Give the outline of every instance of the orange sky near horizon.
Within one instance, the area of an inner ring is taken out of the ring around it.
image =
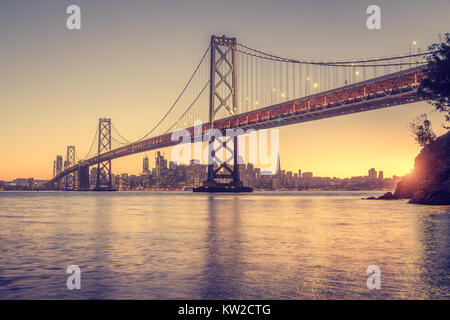
[[[0,151],[0,181],[18,178],[50,179],[56,154],[65,155],[67,145],[75,145],[80,156],[87,152],[100,117],[108,117],[127,139],[133,140],[142,136],[157,122],[173,102],[206,48],[211,34],[228,34],[253,47],[284,56],[317,60],[362,58],[407,52],[409,41],[414,40],[423,48],[437,40],[437,34],[450,31],[448,16],[450,1],[437,0],[434,6],[415,1],[408,1],[408,6],[402,6],[401,1],[381,5],[383,16],[383,30],[370,31],[365,26],[367,1],[351,1],[342,6],[322,0],[299,3],[289,0],[278,2],[276,9],[271,1],[260,0],[255,13],[255,1],[228,1],[227,6],[219,1],[178,2],[175,11],[168,1],[143,2],[130,0],[126,6],[118,1],[77,1],[82,10],[82,30],[68,31],[65,25],[65,9],[71,1],[4,1],[0,6],[0,38],[5,45],[0,52]],[[423,102],[281,127],[280,132],[280,153],[282,169],[293,171],[312,171],[315,176],[346,177],[365,175],[370,168],[384,171],[385,177],[407,174],[413,167],[413,161],[420,149],[407,129],[408,122],[419,114],[432,111],[433,107]],[[112,161],[113,173],[139,174],[142,169],[142,158],[146,153],[154,164],[152,151]],[[444,133],[441,115],[436,112],[429,115],[438,134]],[[240,6],[233,16],[222,17],[215,14],[231,5]],[[166,155],[170,155],[170,149],[163,149]],[[275,19],[277,23],[265,23]]]

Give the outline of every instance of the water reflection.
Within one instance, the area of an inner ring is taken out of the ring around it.
[[[258,193],[247,195],[203,195],[187,193],[150,193],[142,192],[96,193],[12,193],[0,192],[0,299],[45,298],[84,299],[126,298],[149,299],[307,299],[372,299],[376,298],[395,299],[449,299],[450,242],[449,238],[450,208],[410,205],[402,201],[367,201],[360,199],[368,194],[357,192],[328,192]],[[67,291],[65,269],[72,264],[79,265],[82,271],[82,290]],[[368,265],[379,265],[382,273],[382,289],[370,291],[366,286]]]
[[[209,248],[205,257],[206,264],[204,272],[205,278],[205,283],[202,295],[203,299],[218,299],[233,298],[239,296],[239,290],[242,285],[243,266],[240,255],[245,253],[241,245],[242,241],[241,237],[239,207],[239,202],[236,196],[219,196],[209,195],[207,199],[208,203],[208,211],[209,223],[207,236],[205,245]]]
[[[429,209],[431,214],[423,216],[419,219],[418,242],[422,244],[420,248],[420,253],[414,261],[418,266],[415,276],[415,281],[410,283],[410,292],[415,294],[417,299],[436,299],[442,297],[450,298],[449,286],[450,278],[450,239],[449,235],[450,219],[450,214],[442,214],[439,209]]]

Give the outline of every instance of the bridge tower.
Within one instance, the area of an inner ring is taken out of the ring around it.
[[[67,146],[66,160],[64,163],[64,169],[66,169],[74,165],[76,160],[75,146]],[[76,179],[75,172],[71,172],[73,173],[67,174],[64,178],[64,185],[63,189],[68,191],[70,190],[74,191],[76,187]]]
[[[110,191],[114,190],[112,185],[111,166],[111,160],[106,160],[108,161],[98,162],[97,172],[96,187],[93,189],[96,191]],[[103,153],[111,150],[111,119],[103,118],[99,118],[98,139],[98,158]]]
[[[210,86],[209,109],[209,128],[212,130],[215,117],[221,110],[230,115],[234,115],[238,113],[237,84],[237,69],[236,46],[236,38],[232,38],[212,36],[210,44]],[[215,149],[215,136],[211,135],[209,139],[209,155],[213,161],[209,160],[208,167],[208,176],[203,186],[194,189],[194,192],[250,192],[254,189],[244,186],[240,179],[238,160],[238,137],[234,134],[232,138],[222,135],[219,146]],[[224,161],[216,166],[214,162],[219,162],[215,154],[223,149],[233,152],[233,167],[229,166],[228,161]],[[232,149],[226,144],[233,140],[233,147]],[[216,179],[225,179],[230,182],[220,182]]]

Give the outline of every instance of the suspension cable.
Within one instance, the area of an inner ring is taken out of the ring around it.
[[[130,143],[129,142],[127,143],[128,142],[123,142],[119,141],[112,136],[111,135],[111,140],[115,141],[117,143],[122,146],[122,145],[126,145]]]
[[[83,160],[87,159],[90,153],[96,139],[98,132],[98,128],[97,126],[96,133],[95,132],[94,137],[92,141],[91,145],[88,152],[84,158],[79,160]]]
[[[137,142],[138,142],[144,139],[154,131],[162,122],[169,114],[178,102],[188,87],[195,75],[198,70],[202,64],[205,58],[211,47],[212,46],[208,46],[208,47],[196,68],[189,79],[186,85],[181,92],[173,104],[166,113],[160,121],[146,134],[143,137],[136,141]]]
[[[112,127],[119,136],[121,138],[127,143],[130,144],[128,143],[132,143],[131,142],[123,137],[117,129],[111,121],[111,123]]]
[[[247,52],[236,49],[236,51],[247,55],[263,59],[287,63],[291,63],[311,65],[318,65],[334,67],[376,67],[391,66],[414,65],[423,65],[429,62],[412,62],[385,64],[355,64],[353,61],[352,64],[341,64],[321,62],[309,62],[297,60],[289,59],[284,60],[276,59]],[[403,58],[417,56],[419,55],[412,55],[410,56],[401,57]]]
[[[210,83],[210,80],[207,81],[207,82],[200,92],[191,104],[187,109],[179,118],[175,123],[164,132],[164,134],[168,133],[187,113],[193,106],[203,93],[206,88],[207,88]]]
[[[243,48],[257,53],[264,56],[260,56],[246,51],[240,50],[236,50],[242,53],[252,55],[256,57],[265,58],[271,58],[271,60],[282,62],[288,62],[306,64],[326,65],[331,66],[338,66],[350,64],[361,63],[391,60],[395,60],[412,57],[422,56],[432,54],[438,51],[427,51],[419,53],[405,55],[401,55],[379,58],[362,59],[358,60],[344,61],[346,60],[338,61],[313,61],[301,60],[286,58],[267,53],[247,46],[240,43],[236,43]]]

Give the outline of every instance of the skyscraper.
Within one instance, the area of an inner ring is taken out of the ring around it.
[[[167,168],[167,160],[163,157],[165,156],[161,155],[160,151],[157,151],[156,155],[155,156],[155,164],[156,176],[159,177],[161,176],[161,172],[164,172]]]
[[[62,171],[63,167],[63,157],[59,155],[57,155],[56,160],[56,174],[58,174]]]
[[[370,179],[375,179],[373,180],[377,179],[377,171],[373,168],[372,168],[368,171],[368,175]]]
[[[271,166],[272,167],[270,171],[264,171],[263,175],[264,174],[273,175],[279,175],[280,173],[281,168],[280,161],[280,155],[278,152],[277,157],[277,163],[275,169],[273,169],[272,163]]]
[[[145,156],[143,159],[143,173],[148,173],[149,171],[149,160],[148,156]]]

